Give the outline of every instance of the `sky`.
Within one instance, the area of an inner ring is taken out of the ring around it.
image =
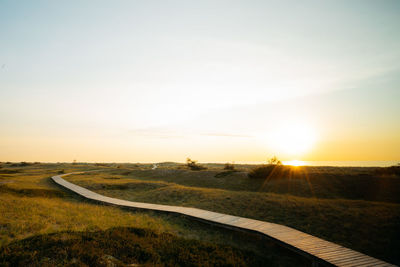
[[[400,161],[400,1],[107,1],[0,1],[0,161],[27,161],[70,162],[74,160],[92,162],[137,162],[184,161],[188,157],[204,162],[262,162],[275,155],[282,160],[333,161]]]

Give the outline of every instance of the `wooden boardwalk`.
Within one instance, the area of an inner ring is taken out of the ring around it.
[[[290,249],[311,259],[314,267],[320,265],[318,264],[348,267],[357,266],[364,267],[375,266],[379,267],[388,266],[396,266],[391,264],[339,245],[324,240],[302,232],[286,226],[252,219],[235,216],[194,208],[154,204],[128,201],[104,196],[79,186],[66,181],[62,177],[67,175],[84,173],[82,172],[75,172],[51,177],[56,183],[88,199],[108,204],[137,209],[145,209],[166,212],[181,214],[210,223],[217,224],[226,227],[255,232],[262,234],[283,246]]]

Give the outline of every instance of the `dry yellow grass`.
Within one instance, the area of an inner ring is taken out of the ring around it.
[[[153,218],[145,214],[137,214],[121,210],[117,208],[88,203],[81,203],[77,201],[54,198],[36,197],[21,197],[6,193],[0,195],[0,211],[1,215],[0,234],[0,246],[16,239],[22,239],[33,235],[44,234],[68,230],[70,231],[103,230],[113,227],[121,226],[128,227],[143,227],[162,232],[165,231],[171,231],[171,226],[166,222],[161,219]]]

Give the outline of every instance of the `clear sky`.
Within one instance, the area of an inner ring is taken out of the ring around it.
[[[284,160],[400,160],[400,1],[114,1],[0,1],[0,161],[63,161],[132,162],[183,161],[189,156],[200,161],[262,161],[274,155]]]

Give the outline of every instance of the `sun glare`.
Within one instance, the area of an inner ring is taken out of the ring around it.
[[[290,161],[284,161],[283,164],[285,165],[294,166],[298,167],[296,166],[303,166],[307,164],[303,161],[299,160],[292,160]]]
[[[288,122],[280,127],[277,127],[275,131],[271,134],[269,142],[272,149],[273,149],[278,153],[284,153],[288,155],[301,155],[307,152],[312,148],[316,141],[316,137],[314,129],[307,124],[303,123]]]

